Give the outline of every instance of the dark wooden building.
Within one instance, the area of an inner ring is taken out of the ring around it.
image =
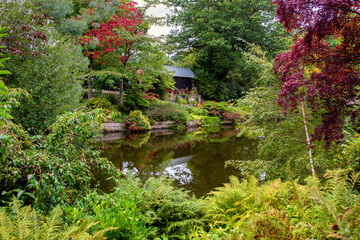
[[[175,87],[180,90],[183,89],[193,90],[192,89],[193,85],[192,84],[192,79],[196,77],[192,71],[188,68],[183,67],[179,67],[165,66],[167,70],[173,74],[175,83]]]

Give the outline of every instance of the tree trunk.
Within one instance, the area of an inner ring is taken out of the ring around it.
[[[236,84],[235,83],[235,67],[233,67],[232,72],[231,86],[232,85]]]
[[[91,80],[92,82],[92,77],[89,77],[88,80],[88,100],[92,99],[93,98],[92,91],[92,84]]]
[[[232,74],[231,85],[235,85],[235,71],[236,63],[235,59],[236,51],[235,45],[232,46],[232,51],[234,55],[233,57],[234,59],[232,70]]]
[[[306,135],[307,143],[308,147],[309,155],[311,170],[313,176],[317,176],[316,175],[313,162],[312,152],[311,141],[310,139],[308,130],[307,125],[305,110],[304,105],[304,101],[302,98],[301,103],[301,109],[303,114],[304,126]]]
[[[123,106],[124,90],[124,85],[123,84],[124,80],[122,77],[120,87],[120,102],[119,100],[120,106]]]
[[[92,77],[91,75],[88,79],[88,100],[92,99],[93,98],[92,89]],[[91,54],[89,58],[90,60],[89,68],[92,69],[93,67],[93,59]]]

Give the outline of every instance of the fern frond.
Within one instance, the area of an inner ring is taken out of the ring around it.
[[[328,170],[325,175],[327,179],[326,190],[330,192],[337,192],[340,188],[343,192],[345,188],[346,190],[346,182],[348,174],[350,170],[348,169],[343,169],[339,170]]]
[[[99,240],[106,239],[104,236],[104,235],[106,232],[118,229],[119,228],[110,227],[105,229],[104,229],[100,231],[94,233],[89,239],[95,240]]]
[[[358,172],[353,172],[351,173],[349,178],[348,185],[349,189],[353,191],[354,190],[358,187],[356,186],[360,186],[360,171]]]
[[[42,239],[41,234],[42,234],[42,230],[41,227],[44,223],[43,218],[38,212],[34,211],[33,211],[29,214],[31,214],[30,218],[31,220],[31,224],[30,228],[32,233],[32,239],[37,240],[38,240]]]
[[[11,223],[9,218],[8,218],[4,209],[0,209],[0,239],[7,239],[11,240],[14,239],[12,235],[11,227]]]
[[[117,228],[108,228],[101,230],[103,231],[95,232],[94,235],[90,235],[87,231],[92,227],[99,223],[97,222],[92,222],[88,219],[85,219],[79,223],[76,226],[72,226],[65,230],[60,238],[60,239],[65,240],[71,239],[72,240],[92,240],[92,239],[96,240],[105,239],[104,234],[108,231],[116,229]]]
[[[31,221],[31,217],[30,219],[31,213],[31,207],[29,206],[21,207],[21,204],[18,200],[13,202],[14,203],[12,209],[14,211],[15,217],[12,224],[14,229],[15,237],[20,240],[27,239],[27,238],[30,234],[31,230],[30,231]]]
[[[80,222],[75,225],[68,228],[60,234],[59,239],[64,240],[70,240],[68,239],[75,240],[98,240],[107,239],[104,237],[104,233],[109,232],[107,231],[118,229],[116,228],[110,227],[96,232],[90,235],[87,231],[98,223],[99,222],[92,222],[88,219],[84,219],[84,220]]]
[[[56,206],[51,212],[50,216],[47,218],[42,230],[44,233],[44,238],[49,240],[56,239],[59,237],[59,232],[61,232],[61,225],[60,217],[62,213],[62,211],[59,206]]]

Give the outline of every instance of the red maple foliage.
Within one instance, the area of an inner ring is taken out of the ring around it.
[[[96,47],[84,52],[85,56],[97,59],[111,52],[114,52],[116,48],[123,48],[122,54],[120,57],[121,62],[125,65],[129,59],[132,51],[132,47],[136,40],[136,36],[143,35],[143,31],[139,27],[143,20],[142,15],[135,6],[136,2],[126,2],[128,3],[121,2],[115,15],[111,16],[109,20],[106,22],[101,23],[95,22],[91,24],[91,29],[87,30],[82,37],[80,37],[78,42],[82,45],[93,45],[95,42]],[[89,14],[93,14],[94,10],[90,8],[88,11]]]
[[[283,107],[284,111],[297,109],[301,101],[305,100],[310,104],[312,111],[322,110],[322,124],[316,127],[313,140],[324,139],[327,145],[344,137],[342,131],[345,116],[351,116],[355,118],[358,114],[356,105],[356,86],[359,86],[360,40],[360,1],[356,0],[274,0],[273,4],[277,4],[277,18],[289,32],[295,30],[294,44],[290,51],[276,56],[274,68],[275,72],[281,74],[282,90],[278,97],[278,103]]]

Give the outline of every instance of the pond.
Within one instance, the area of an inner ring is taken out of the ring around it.
[[[102,156],[106,157],[113,162],[115,166],[126,173],[131,172],[143,180],[152,177],[168,176],[172,178],[176,186],[185,188],[198,197],[203,196],[215,188],[220,186],[229,181],[229,175],[241,176],[241,172],[233,168],[225,167],[226,160],[252,160],[256,158],[257,150],[257,140],[237,136],[238,132],[234,127],[224,127],[224,128],[175,132],[170,130],[157,131],[149,132],[137,135],[129,135],[121,133],[115,133],[103,135],[96,144],[102,149]],[[102,183],[102,188],[104,191],[108,190],[112,187],[110,183],[106,184]]]

